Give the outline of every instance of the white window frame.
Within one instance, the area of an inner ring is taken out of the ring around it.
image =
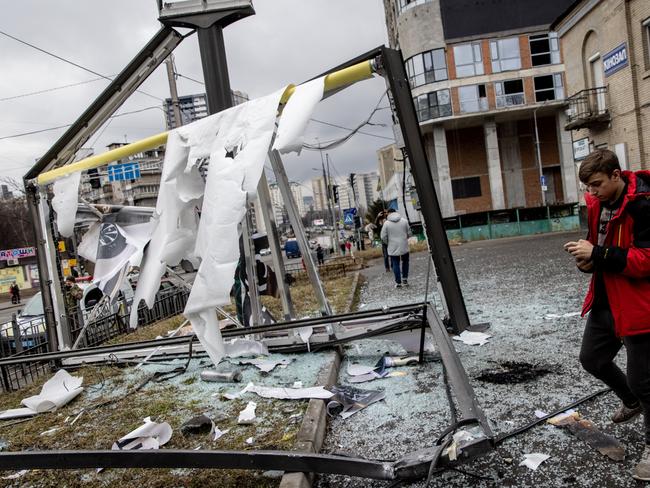
[[[495,90],[496,104],[496,108],[504,108],[514,106],[525,105],[526,101],[525,96],[525,91],[524,80],[520,78],[514,78],[516,79],[505,80],[494,83]],[[514,93],[504,94],[504,84],[511,81],[521,81],[521,92]]]
[[[484,71],[482,55],[480,42],[474,42],[470,43],[466,43],[454,46],[454,60],[456,71],[456,77],[459,78],[472,76],[483,75]],[[462,48],[467,48],[465,47],[470,46],[473,61],[470,63],[459,64],[457,52]],[[472,66],[472,74],[460,74],[459,72],[461,68]]]
[[[444,48],[439,48],[417,54],[406,60],[405,67],[411,88],[413,88],[430,83],[447,80],[448,76],[446,53]],[[444,66],[439,66],[434,63],[434,53],[442,51],[442,58]],[[427,70],[425,61],[427,57],[431,60],[431,69]],[[419,72],[417,68],[422,68]]]
[[[458,87],[459,104],[461,113],[473,113],[487,111],[489,107],[488,106],[487,96],[483,97],[479,96],[479,83],[474,85],[466,85]],[[463,100],[460,92],[470,88],[474,88],[475,98]],[[486,90],[485,85],[482,85],[485,91]]]
[[[506,38],[498,39],[490,41],[490,48],[492,71],[495,73],[506,71],[518,70],[522,68],[521,57],[521,51],[518,37],[510,37]],[[517,55],[513,56],[505,57],[502,51],[504,50],[503,46],[506,41],[515,41],[517,48]],[[505,67],[502,65],[516,59],[517,61],[517,67]]]

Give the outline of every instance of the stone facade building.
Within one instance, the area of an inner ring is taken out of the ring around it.
[[[575,155],[578,161],[595,148],[607,148],[616,152],[623,167],[630,170],[647,169],[650,165],[650,0],[580,0],[571,5],[552,25],[559,35],[565,66],[566,90],[568,95],[567,120],[563,127],[572,135]]]

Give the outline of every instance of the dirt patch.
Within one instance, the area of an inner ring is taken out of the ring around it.
[[[475,378],[480,381],[496,384],[514,384],[525,383],[533,381],[548,374],[555,372],[554,368],[522,362],[510,361],[500,362],[498,367],[491,369],[485,370]]]

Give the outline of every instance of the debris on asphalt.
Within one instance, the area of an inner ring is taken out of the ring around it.
[[[481,332],[473,332],[465,330],[459,335],[452,337],[453,339],[464,343],[468,345],[477,345],[481,346],[487,343],[492,336],[488,334]]]
[[[323,386],[303,388],[268,387],[259,385],[249,382],[245,388],[235,394],[227,393],[223,395],[226,399],[232,400],[240,398],[245,393],[254,393],[264,398],[287,399],[295,400],[300,399],[328,399],[332,397],[333,393],[327,390]]]
[[[29,470],[22,470],[13,474],[2,477],[2,479],[8,480],[12,480],[17,479],[23,476],[29,472]]]
[[[82,383],[84,378],[71,376],[65,369],[60,369],[55,375],[43,384],[40,394],[23,399],[21,403],[25,408],[8,409],[0,413],[0,420],[10,419],[33,416],[39,413],[54,411],[68,403],[83,391]]]
[[[249,425],[254,423],[256,417],[255,412],[257,405],[255,402],[249,401],[245,409],[240,412],[238,419],[238,424],[243,425]]]
[[[548,422],[558,427],[564,428],[577,437],[602,454],[615,461],[623,461],[625,457],[625,446],[613,436],[602,432],[589,420],[582,418],[578,412],[574,412],[570,414],[561,414],[549,420]]]
[[[246,444],[251,445],[254,443],[254,438],[252,437],[250,437],[245,440],[245,442]]]
[[[235,339],[232,341],[225,341],[224,346],[225,352],[224,357],[232,358],[257,356],[269,354],[267,346],[263,342],[244,339]]]
[[[331,399],[327,404],[327,414],[333,417],[338,415],[345,420],[352,415],[374,403],[385,399],[385,395],[384,391],[378,390],[364,390],[348,386],[334,386],[329,390],[334,394]]]
[[[212,439],[214,441],[216,441],[224,435],[230,431],[230,429],[225,429],[227,430],[222,431],[217,427],[215,426]]]
[[[201,380],[209,382],[231,382],[229,383],[237,382],[237,383],[242,381],[242,374],[240,370],[226,371],[219,371],[212,369],[201,371],[200,376]]]
[[[172,438],[172,428],[167,422],[159,423],[152,421],[150,417],[144,418],[144,424],[122,437],[112,445],[112,450],[156,449],[165,444]]]
[[[532,453],[530,454],[524,454],[524,460],[518,466],[525,466],[529,468],[534,471],[544,462],[552,456],[546,454],[540,453]]]
[[[186,436],[196,434],[207,434],[212,437],[212,435],[215,429],[215,425],[213,421],[208,417],[204,414],[193,417],[182,424],[180,428],[182,434]]]

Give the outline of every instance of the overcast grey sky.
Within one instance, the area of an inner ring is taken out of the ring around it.
[[[248,93],[251,98],[267,94],[289,83],[299,83],[386,42],[382,0],[255,0],[254,4],[257,14],[225,28],[225,39],[232,88]],[[159,28],[156,0],[62,0],[50,1],[22,0],[18,2],[5,2],[0,20],[0,30],[102,74],[111,76],[119,72]],[[86,81],[97,77],[0,34],[0,164],[4,175],[20,178],[66,129],[61,129],[28,136],[5,138],[13,135],[72,123],[109,82],[101,80],[41,94],[5,100],[1,99]],[[165,130],[161,102],[136,92],[118,112],[147,109],[140,113],[117,118],[91,138],[88,145],[101,153],[110,142],[134,141]],[[354,127],[368,116],[386,89],[383,79],[377,78],[356,85],[320,103],[314,118],[346,127]],[[386,127],[373,126],[363,129],[382,137],[358,135],[341,147],[329,152],[337,174],[377,170],[376,149],[391,143],[390,110],[380,110],[372,121],[386,123]],[[175,51],[177,69],[180,74],[202,81],[202,72],[196,35],[184,41]],[[313,169],[320,167],[320,154],[304,150],[300,157],[287,157],[285,161],[290,178],[304,182],[317,174]],[[170,95],[163,64],[140,88],[162,99]],[[311,122],[307,130],[306,142],[329,140],[344,136],[347,131]],[[178,80],[179,94],[202,93],[204,86],[182,78]],[[380,106],[388,106],[385,97]]]

